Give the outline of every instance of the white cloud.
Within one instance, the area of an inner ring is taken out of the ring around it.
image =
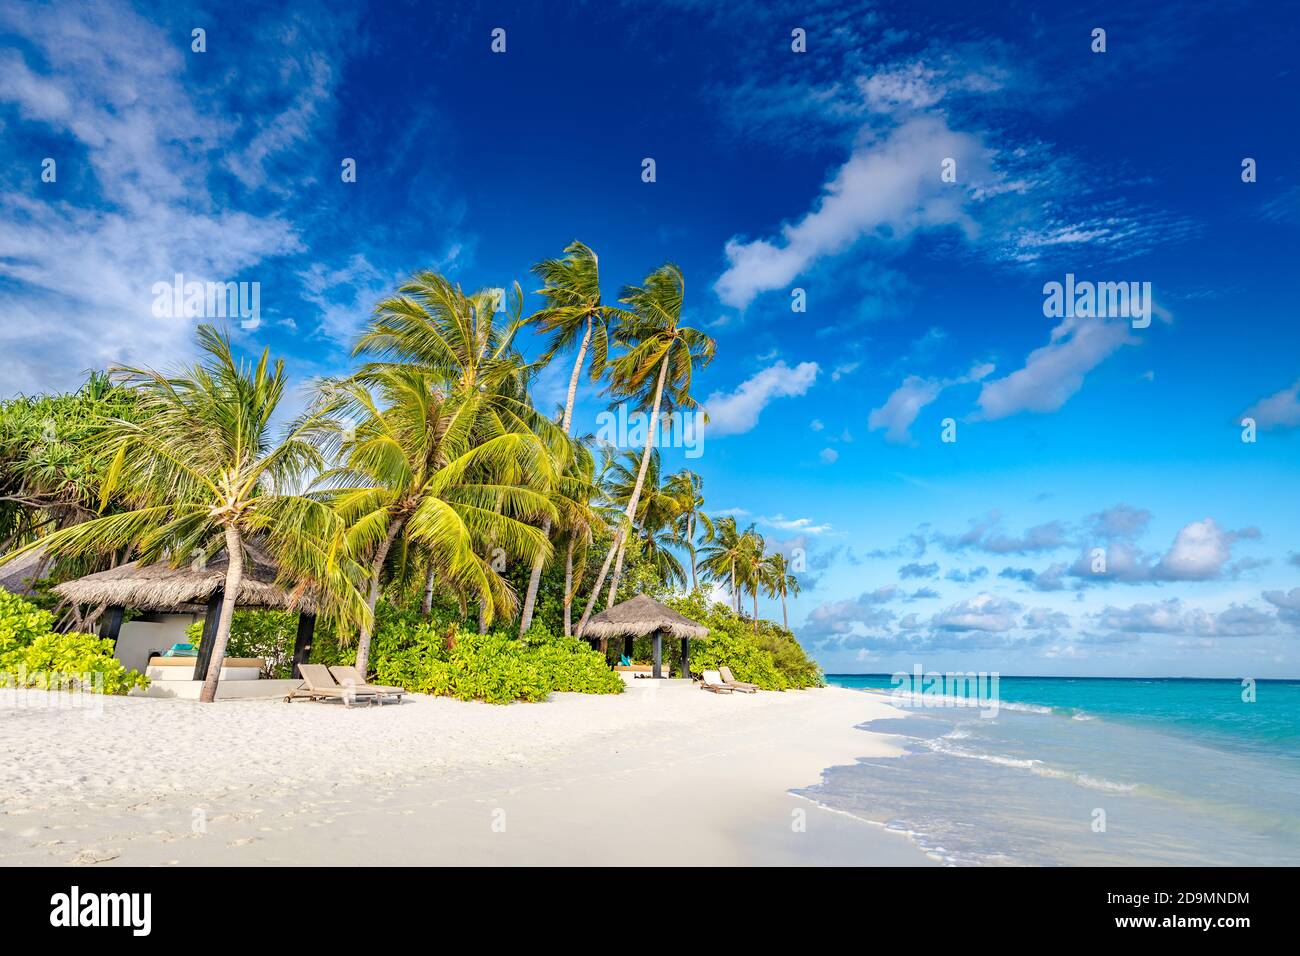
[[[820,259],[842,253],[865,235],[890,243],[905,241],[917,230],[956,226],[972,237],[978,230],[965,208],[969,195],[966,186],[940,181],[939,162],[948,156],[957,160],[962,183],[972,183],[988,177],[988,158],[984,146],[975,136],[950,129],[944,117],[915,116],[887,133],[866,133],[848,160],[828,183],[813,209],[795,223],[783,225],[779,239],[729,240],[724,250],[729,264],[714,286],[724,304],[744,309],[762,292],[785,288]]]
[[[821,450],[819,457],[822,462],[826,464],[833,464],[839,459],[839,451],[828,447]]]
[[[122,5],[107,3],[93,6],[44,5],[0,8],[0,30],[21,35],[26,45],[0,53],[0,102],[12,104],[20,121],[53,138],[51,153],[58,162],[59,182],[32,190],[0,191],[0,309],[0,378],[6,391],[65,388],[77,383],[83,369],[121,362],[164,364],[189,353],[195,319],[154,317],[152,286],[182,272],[187,281],[263,280],[247,271],[272,258],[297,253],[303,247],[295,225],[276,211],[241,212],[209,187],[210,166],[230,148],[240,121],[203,110],[185,88],[187,45]],[[262,310],[274,310],[273,288],[263,288]],[[275,144],[267,141],[258,149],[258,163],[273,155]],[[95,198],[86,203],[64,183],[75,183]]]
[[[979,363],[972,367],[967,375],[956,378],[942,380],[911,375],[890,395],[883,406],[872,410],[868,419],[869,430],[886,429],[885,440],[896,444],[912,444],[910,429],[921,411],[936,400],[945,389],[951,386],[980,381],[994,371],[994,365],[987,363]]]
[[[1032,351],[1023,367],[1004,377],[985,383],[977,400],[981,419],[995,420],[1026,411],[1043,413],[1057,410],[1082,387],[1084,376],[1121,347],[1138,341],[1129,334],[1127,321],[1092,318],[1066,318],[1052,330],[1049,344]]]
[[[891,443],[902,444],[912,443],[910,429],[922,409],[936,400],[943,390],[941,381],[912,375],[907,377],[899,387],[889,396],[884,405],[871,411],[868,420],[869,431],[886,429],[885,439]]]
[[[1170,549],[1160,560],[1155,568],[1155,576],[1167,580],[1207,580],[1218,576],[1231,556],[1231,545],[1241,535],[1221,529],[1213,519],[1208,517],[1201,521],[1189,523],[1178,532]]]
[[[770,517],[763,517],[759,519],[765,524],[784,531],[795,531],[807,534],[817,535],[826,533],[832,530],[832,526],[828,523],[818,524],[809,518],[797,518],[791,519],[780,514]]]
[[[958,603],[931,618],[929,623],[931,627],[944,630],[959,631],[975,630],[993,632],[1004,632],[1016,627],[1015,614],[1022,610],[1022,606],[1013,600],[998,597],[986,592]]]
[[[1256,636],[1275,632],[1278,619],[1273,615],[1249,606],[1234,604],[1219,612],[1184,608],[1180,599],[1174,598],[1161,602],[1137,604],[1127,608],[1108,606],[1096,615],[1097,622],[1101,627],[1124,633],[1139,634],[1172,634],[1216,637]]]
[[[762,411],[773,398],[803,396],[814,383],[819,371],[817,362],[803,362],[791,369],[782,360],[739,384],[736,390],[730,393],[714,392],[703,403],[709,417],[708,431],[715,435],[741,434],[756,426]]]
[[[1300,426],[1300,379],[1292,385],[1258,401],[1243,413],[1243,417],[1253,417],[1260,429],[1289,428]]]

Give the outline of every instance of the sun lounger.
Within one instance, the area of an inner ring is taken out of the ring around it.
[[[704,670],[700,683],[701,689],[707,690],[716,693],[730,693],[735,689],[726,685],[717,670]]]
[[[728,666],[724,665],[720,668],[720,675],[724,684],[739,691],[747,693],[756,693],[759,688],[754,684],[745,682],[737,681],[734,677]]]
[[[300,664],[299,669],[304,684],[285,697],[286,703],[296,699],[324,700],[329,699],[342,700],[346,706],[361,702],[372,704],[378,702],[379,696],[372,692],[365,692],[353,687],[339,686],[324,665],[316,664]]]
[[[384,697],[396,697],[400,701],[403,695],[407,693],[406,689],[401,687],[378,685],[371,685],[366,683],[355,666],[351,665],[334,665],[328,669],[340,686],[354,688],[358,693],[373,694],[377,696],[381,702]]]

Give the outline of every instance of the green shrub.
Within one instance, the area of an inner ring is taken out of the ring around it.
[[[821,669],[807,655],[792,633],[771,622],[760,620],[756,634],[753,620],[739,615],[726,605],[708,601],[700,591],[687,596],[669,599],[666,603],[677,611],[709,628],[708,638],[690,642],[691,670],[697,673],[705,669],[716,669],[726,664],[738,680],[752,683],[765,690],[783,690],[825,686]],[[681,653],[674,646],[670,652],[676,667]]]
[[[54,624],[54,618],[50,612],[42,610],[24,599],[0,588],[0,657],[14,650],[28,645],[39,636],[50,633]]]
[[[525,642],[507,632],[494,632],[482,636],[442,614],[427,619],[415,612],[381,607],[371,655],[378,683],[398,685],[415,692],[497,703],[544,700],[551,692],[621,693],[623,682],[586,643],[573,638],[556,637],[539,628],[531,629]]]
[[[148,687],[148,678],[135,671],[128,671],[113,655],[113,642],[87,633],[52,633],[53,615],[0,588],[0,683],[47,689],[79,689],[110,694],[125,694],[132,687]]]

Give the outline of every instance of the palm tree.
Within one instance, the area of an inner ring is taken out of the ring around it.
[[[705,367],[713,359],[716,343],[703,332],[680,324],[684,297],[684,280],[678,267],[668,263],[647,276],[642,286],[625,288],[621,301],[632,310],[620,330],[620,337],[628,344],[628,351],[612,363],[610,394],[638,398],[638,411],[650,410],[649,426],[636,485],[578,626],[578,636],[582,636],[612,563],[617,559],[610,592],[616,595],[621,569],[623,545],[635,519],[642,488],[656,437],[660,412],[663,408],[693,410],[698,404],[690,393],[694,366]]]
[[[364,620],[366,613],[352,575],[355,569],[336,549],[338,521],[329,508],[313,498],[295,493],[324,462],[315,441],[324,421],[314,414],[292,423],[281,441],[273,440],[271,423],[285,391],[284,363],[270,365],[267,351],[253,368],[233,358],[227,336],[207,324],[196,330],[204,359],[170,377],[148,369],[115,368],[112,377],[134,391],[136,421],[107,419],[98,439],[112,460],[102,491],[103,498],[115,494],[127,510],[76,524],[41,539],[51,554],[69,556],[112,553],[134,547],[142,561],[155,561],[168,554],[188,560],[197,550],[208,556],[224,547],[229,558],[219,618],[200,701],[213,702],[243,575],[245,541],[254,536],[265,541],[278,559],[283,577],[316,582],[344,619]]]
[[[526,364],[513,342],[526,321],[522,318],[523,296],[517,283],[513,288],[507,323],[497,323],[495,315],[504,302],[502,290],[489,288],[468,294],[445,277],[427,270],[415,274],[394,296],[379,302],[370,325],[353,352],[373,358],[357,375],[363,381],[385,369],[400,366],[426,371],[445,387],[451,400],[466,406],[471,444],[480,444],[502,435],[530,432],[540,439],[552,459],[555,473],[562,472],[574,451],[565,431],[533,408],[526,386],[536,367]],[[543,509],[533,517],[544,524],[551,514]],[[491,616],[480,613],[480,627],[485,627]],[[535,561],[539,552],[532,551],[528,560]]]
[[[473,433],[479,406],[447,394],[432,374],[405,366],[371,370],[366,381],[345,381],[334,386],[336,411],[359,418],[359,424],[341,431],[341,467],[322,475],[323,497],[332,502],[345,523],[349,552],[366,560],[368,577],[366,603],[373,615],[384,565],[399,534],[427,555],[427,575],[478,601],[482,625],[514,609],[514,595],[486,557],[497,546],[510,555],[530,560],[538,553],[550,553],[548,538],[524,519],[536,514],[555,515],[548,496],[554,483],[553,462],[541,440],[530,431],[505,432],[475,444]],[[372,628],[364,626],[358,640],[357,669],[366,673]]]
[[[665,583],[671,586],[685,583],[686,576],[680,562],[669,549],[679,543],[674,529],[679,517],[681,504],[670,485],[661,481],[662,467],[660,452],[657,448],[652,450],[644,478],[633,529],[640,546],[640,553],[654,566]],[[636,487],[639,471],[639,457],[636,452],[629,451],[610,461],[603,479],[607,500],[621,509],[625,509]],[[610,593],[610,603],[614,603],[614,594]]]
[[[543,260],[532,270],[544,282],[540,294],[546,298],[546,306],[528,319],[540,330],[550,334],[550,340],[540,362],[546,363],[577,345],[577,353],[570,379],[560,426],[566,436],[570,431],[577,388],[588,349],[592,352],[591,380],[596,381],[603,375],[608,355],[608,324],[623,310],[602,304],[597,255],[588,246],[576,240],[565,249],[565,258]],[[539,555],[532,565],[519,625],[521,638],[530,625],[545,559]],[[549,535],[551,528],[549,520],[543,522],[542,532]]]
[[[758,619],[758,592],[763,583],[763,563],[765,551],[765,541],[752,524],[741,536],[738,555],[736,559],[736,573],[742,584],[742,588],[749,588],[753,598],[753,620],[754,632],[757,633]]]
[[[784,554],[778,552],[765,557],[763,564],[763,578],[765,593],[770,597],[780,597],[783,616],[783,626],[789,631],[786,596],[798,596],[800,589],[797,578],[788,571],[788,564]]]
[[[572,603],[585,571],[587,550],[593,539],[595,529],[604,525],[604,520],[593,503],[600,491],[595,475],[594,459],[589,448],[589,437],[584,437],[577,445],[577,451],[568,469],[561,475],[556,496],[557,523],[563,534],[566,552],[563,609],[563,634],[567,637],[572,635]],[[575,553],[578,559],[575,578]]]
[[[698,590],[696,527],[703,527],[705,541],[712,540],[715,530],[711,518],[703,512],[702,478],[697,474],[686,469],[682,469],[669,478],[668,491],[678,502],[678,508],[674,531],[677,543],[686,548],[690,557],[690,578],[692,591]]]
[[[733,516],[725,516],[716,522],[714,535],[702,550],[703,557],[699,564],[706,577],[713,582],[726,581],[728,584],[732,608],[739,614],[740,600],[737,584],[737,562],[743,558],[745,544]]]

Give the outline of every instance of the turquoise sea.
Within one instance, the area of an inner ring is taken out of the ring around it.
[[[999,677],[993,700],[972,701],[968,695],[898,694],[889,675],[828,675],[830,683],[887,695],[905,707],[906,717],[864,724],[864,729],[896,737],[906,754],[893,759],[867,759],[828,771],[822,784],[800,793],[824,805],[905,832],[934,857],[950,864],[1100,865],[1113,864],[1300,865],[1300,681],[1257,681],[1252,694],[1237,680],[1127,679]]]

